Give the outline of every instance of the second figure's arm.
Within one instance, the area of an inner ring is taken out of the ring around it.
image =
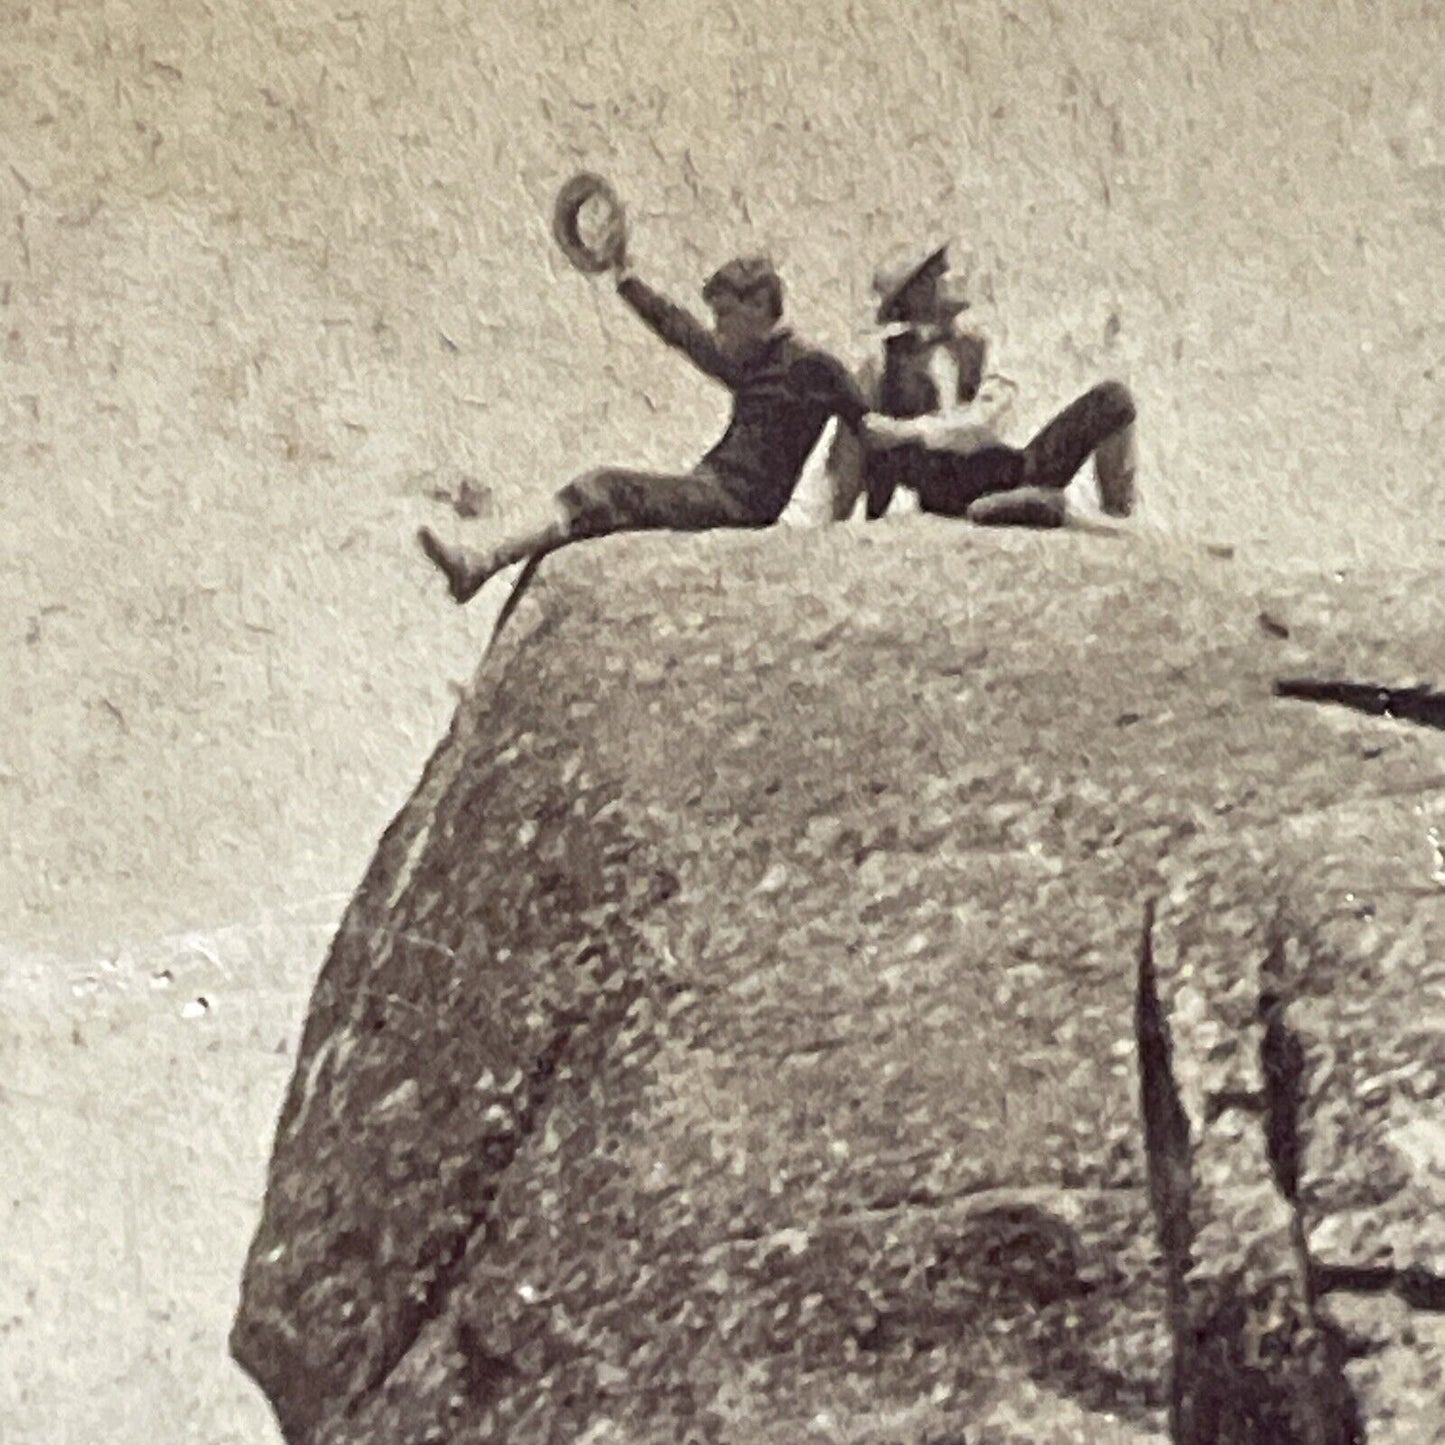
[[[877,400],[866,384],[873,379],[866,370],[857,381],[833,358],[821,355],[812,358],[809,379],[812,387],[862,453],[858,459],[866,498],[865,515],[869,521],[883,516],[892,500],[895,488],[892,469],[869,465],[868,451],[902,444],[915,439],[907,425],[872,410]]]

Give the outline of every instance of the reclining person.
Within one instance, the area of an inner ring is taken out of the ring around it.
[[[686,354],[698,368],[733,392],[732,418],[722,438],[688,473],[666,474],[611,468],[589,471],[558,491],[543,518],[481,553],[446,544],[425,526],[417,534],[424,552],[445,576],[453,599],[464,604],[497,572],[522,559],[536,559],[569,543],[621,532],[652,529],[683,531],[770,526],[781,517],[806,462],[830,418],[871,446],[876,423],[881,439],[894,446],[923,433],[903,422],[873,416],[845,367],[833,357],[803,342],[783,325],[783,283],[765,257],[732,259],[708,278],[701,293],[714,314],[712,329],[640,281],[620,251],[612,265],[618,294],[664,342]]]
[[[870,363],[858,377],[861,392],[886,415],[914,423],[900,432],[875,427],[867,450],[841,430],[835,436],[829,460],[833,518],[850,517],[860,492],[866,492],[866,517],[884,517],[900,487],[914,492],[922,511],[993,525],[1059,526],[1066,520],[1065,490],[1092,454],[1103,512],[1115,517],[1129,516],[1134,504],[1135,406],[1127,388],[1112,380],[1093,387],[1059,413],[1022,450],[1003,443],[997,429],[1013,398],[985,375],[986,344],[982,337],[958,327],[958,316],[970,303],[952,292],[947,246],[879,268],[874,280],[880,324],[891,327],[880,362]]]

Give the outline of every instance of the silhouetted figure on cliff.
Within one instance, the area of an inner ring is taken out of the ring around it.
[[[712,328],[650,287],[632,272],[620,244],[610,265],[618,294],[663,341],[685,354],[705,375],[727,387],[734,397],[731,421],[722,437],[691,471],[672,475],[609,467],[585,472],[556,493],[542,518],[482,552],[449,545],[424,526],[418,533],[422,549],[445,576],[454,600],[468,602],[495,573],[520,560],[538,558],[569,543],[621,532],[655,529],[679,531],[765,527],[778,521],[830,417],[868,448],[906,444],[925,435],[925,423],[873,415],[843,363],[800,339],[783,324],[783,283],[765,257],[745,257],[730,261],[707,278],[701,294],[713,313]]]

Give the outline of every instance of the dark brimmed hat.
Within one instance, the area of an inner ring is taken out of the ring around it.
[[[622,256],[626,239],[625,213],[616,192],[602,176],[583,171],[570,178],[558,191],[554,205],[553,220],[554,239],[572,264],[584,273],[597,274],[612,268]],[[596,200],[606,209],[600,245],[595,249],[588,245],[579,232],[583,209]]]
[[[904,292],[917,280],[931,271],[941,274],[949,268],[949,243],[944,243],[923,251],[911,249],[890,257],[876,269],[872,286],[878,298],[877,322],[885,325],[901,319],[897,312],[897,304]],[[948,300],[946,307],[953,315],[968,308],[971,303],[960,298]]]

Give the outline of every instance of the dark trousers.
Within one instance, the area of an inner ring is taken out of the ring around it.
[[[881,515],[899,484],[916,491],[922,511],[959,518],[981,497],[1028,486],[1063,490],[1102,442],[1135,421],[1135,404],[1126,386],[1112,380],[1095,386],[1060,411],[1021,449],[999,444],[962,455],[910,445],[872,457],[868,464],[869,516]]]
[[[660,474],[620,468],[597,469],[576,478],[557,493],[572,539],[594,538],[620,532],[647,530],[700,531],[725,528],[767,527],[776,521],[782,506],[745,478],[723,474],[701,463],[688,474]]]

